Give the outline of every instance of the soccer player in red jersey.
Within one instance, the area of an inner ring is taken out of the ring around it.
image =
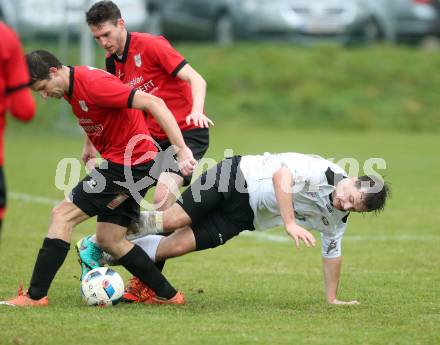
[[[32,89],[44,97],[65,98],[81,126],[94,146],[105,160],[100,166],[90,172],[72,191],[68,199],[63,201],[53,209],[48,233],[38,254],[28,291],[24,293],[20,288],[18,296],[2,303],[15,306],[48,306],[48,290],[57,272],[62,265],[69,250],[72,231],[75,226],[91,217],[97,216],[96,238],[100,247],[104,248],[118,258],[124,267],[152,289],[153,293],[143,302],[157,304],[184,304],[184,294],[175,290],[140,247],[126,240],[127,227],[133,220],[138,218],[140,209],[138,202],[152,184],[149,174],[157,149],[148,137],[148,129],[142,111],[147,111],[154,116],[166,132],[172,143],[178,148],[177,157],[184,175],[191,173],[196,163],[189,148],[185,144],[180,130],[173,116],[161,99],[147,93],[130,88],[113,75],[104,71],[86,66],[68,67],[64,65],[52,54],[42,49],[26,55],[31,75]]]
[[[2,224],[6,206],[6,188],[3,169],[4,158],[3,149],[3,137],[6,121],[6,113],[9,112],[18,119],[25,122],[31,120],[35,113],[35,103],[30,91],[28,88],[29,84],[29,73],[19,39],[13,30],[0,21],[0,123],[0,235],[1,237]]]
[[[207,151],[209,144],[209,126],[214,124],[204,113],[204,105],[206,90],[206,83],[202,76],[193,69],[179,52],[173,48],[165,38],[144,33],[128,32],[126,28],[119,9],[112,1],[98,1],[86,12],[86,21],[96,41],[106,52],[106,69],[130,86],[162,98],[175,117],[183,135],[186,144],[191,149],[196,160],[200,160]],[[169,139],[154,117],[146,113],[147,122],[152,136],[155,140],[160,152],[155,159],[157,163],[153,169],[154,173],[158,177],[153,201],[156,210],[164,210],[170,207],[175,201],[180,187],[190,185],[192,175],[182,176],[169,153],[171,144]],[[78,242],[77,247],[82,265],[82,276],[91,268],[84,264],[99,260],[87,248],[93,248],[94,237],[87,236]],[[96,156],[95,150],[90,141],[86,140],[82,155],[84,162],[93,161]],[[134,276],[126,290],[136,290],[137,295],[141,294],[140,290],[146,290]],[[158,269],[162,269],[165,262],[157,262]]]
[[[94,4],[86,14],[86,21],[97,43],[106,50],[106,69],[131,87],[154,95],[163,99],[175,117],[184,137],[186,144],[192,151],[195,158],[199,161],[208,149],[209,141],[209,125],[214,124],[204,113],[204,105],[206,90],[206,81],[187,62],[183,56],[171,46],[165,38],[143,33],[131,32],[127,31],[119,9],[112,1],[101,1]],[[172,165],[172,159],[160,163],[161,167],[156,173],[159,177],[154,196],[155,209],[164,210],[173,204],[180,187],[190,185],[191,176],[182,176],[177,167]],[[161,152],[166,151],[170,145],[169,139],[154,117],[146,113],[147,122],[152,136],[157,142]],[[84,161],[94,157],[93,147],[86,144],[83,156]],[[170,156],[163,154],[163,160]]]

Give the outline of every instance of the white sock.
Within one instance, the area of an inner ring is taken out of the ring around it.
[[[140,246],[144,252],[146,252],[149,257],[155,262],[156,252],[162,238],[166,236],[156,235],[147,235],[134,237],[133,235],[126,237],[129,241]],[[110,254],[106,252],[103,252],[103,256],[101,262],[102,265],[116,266],[120,264],[117,259],[116,259]]]
[[[141,211],[139,219],[137,222],[132,222],[128,228],[127,234],[142,235],[162,233],[163,231],[163,211]]]
[[[141,225],[141,232],[145,232],[150,231],[151,234],[154,230],[154,233],[159,233],[163,232],[163,212],[161,211],[142,211],[141,213],[140,211],[140,216],[139,221]]]
[[[133,240],[132,243],[136,244],[142,248],[147,254],[150,258],[151,260],[155,262],[156,260],[156,253],[161,240],[166,236],[156,235],[148,235]]]

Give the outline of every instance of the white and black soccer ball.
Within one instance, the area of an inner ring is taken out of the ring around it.
[[[106,267],[99,267],[88,272],[81,282],[81,293],[83,300],[87,305],[94,306],[111,306],[117,304],[122,298],[124,291],[124,283],[122,277],[115,271]]]

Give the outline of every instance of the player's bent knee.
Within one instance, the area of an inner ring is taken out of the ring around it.
[[[156,210],[158,211],[162,211],[162,212],[168,209],[174,204],[175,200],[174,198],[167,198],[167,199],[162,201],[158,203],[155,203]]]
[[[69,219],[68,218],[68,209],[70,205],[65,201],[63,201],[52,209],[51,216],[51,221],[52,223],[61,224],[68,223]]]
[[[69,215],[70,205],[63,201],[58,205],[53,208],[51,214],[51,219],[49,229],[47,235],[48,238],[60,238],[66,240],[70,239],[73,229],[74,225],[73,219],[71,219]]]
[[[96,243],[102,250],[107,251],[113,247],[111,246],[115,244],[114,243],[113,238],[112,238],[106,234],[101,233],[97,232],[96,237]]]
[[[111,251],[112,244],[110,240],[108,238],[100,236],[96,236],[96,244],[103,250],[107,252]]]
[[[99,233],[99,231],[96,235],[96,244],[103,250],[109,253],[113,254],[121,244],[122,241],[126,241],[123,236],[119,236],[112,235],[108,233]]]
[[[167,203],[168,191],[167,189],[157,189],[155,193],[153,198],[153,202],[155,206],[155,208],[159,210]]]
[[[163,218],[163,228],[166,230],[173,230],[181,228],[191,224],[191,219],[184,209],[178,204],[174,203],[171,207],[164,211]]]

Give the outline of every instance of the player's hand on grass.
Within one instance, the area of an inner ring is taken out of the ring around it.
[[[92,170],[94,169],[96,165],[97,151],[94,146],[90,143],[85,145],[82,152],[81,158],[85,165],[88,170]]]
[[[196,112],[193,112],[186,117],[186,121],[187,125],[190,125],[192,120],[194,124],[194,125],[201,128],[209,128],[210,126],[214,126],[214,124],[205,114]]]
[[[178,165],[180,170],[184,176],[187,176],[192,174],[198,162],[194,159],[192,151],[186,146],[177,151],[177,159]]]
[[[329,304],[336,305],[357,305],[361,303],[356,300],[348,301],[343,301],[336,299],[332,299],[334,300],[328,301]]]
[[[295,240],[296,247],[299,248],[300,244],[300,240],[301,242],[302,240],[307,247],[314,246],[315,246],[316,242],[315,238],[314,237],[310,232],[294,223],[295,224],[290,224],[286,226],[286,230],[291,237]]]

